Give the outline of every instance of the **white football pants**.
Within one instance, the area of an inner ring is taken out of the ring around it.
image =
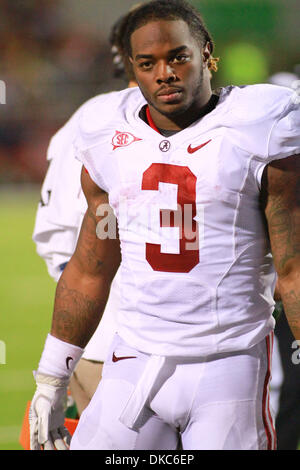
[[[119,336],[115,337],[103,370],[103,377],[89,405],[83,413],[71,442],[71,450],[176,450],[181,439],[182,450],[270,450],[276,448],[276,438],[272,412],[270,408],[269,388],[273,334],[270,334],[265,340],[248,350],[228,354],[217,354],[200,360],[195,358],[156,358],[140,352],[125,344]]]

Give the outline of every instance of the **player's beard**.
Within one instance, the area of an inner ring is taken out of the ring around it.
[[[160,105],[156,105],[155,101],[146,93],[140,88],[141,92],[148,103],[150,105],[157,111],[161,114],[169,118],[173,118],[178,117],[186,113],[191,108],[199,101],[199,97],[201,94],[204,78],[204,73],[202,68],[201,68],[198,80],[198,83],[193,92],[190,99],[187,103],[183,103],[179,108],[172,110],[167,110],[161,109]]]

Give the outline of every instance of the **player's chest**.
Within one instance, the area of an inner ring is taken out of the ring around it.
[[[113,169],[110,173],[111,185],[113,193],[119,192],[128,194],[130,191],[134,193],[140,190],[159,190],[160,186],[168,184],[183,188],[183,192],[194,190],[198,193],[200,198],[213,198],[225,197],[229,194],[240,192],[243,186],[249,165],[249,154],[233,143],[234,141],[224,128],[208,130],[207,132],[186,134],[181,137],[179,133],[169,138],[156,133],[145,137],[137,131],[117,131],[112,137],[110,145],[110,164]]]

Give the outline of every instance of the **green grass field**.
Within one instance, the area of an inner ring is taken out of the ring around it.
[[[32,371],[36,368],[51,321],[55,284],[48,274],[45,263],[36,253],[34,244],[31,238],[34,224],[35,214],[39,197],[39,190],[19,191],[14,189],[7,191],[0,191],[1,232],[0,241],[0,257],[1,261],[0,276],[0,339],[2,347],[2,363],[3,361],[3,350],[5,345],[5,364],[0,364],[0,450],[16,450],[21,449],[19,442],[20,429],[27,401],[31,399],[35,389]]]

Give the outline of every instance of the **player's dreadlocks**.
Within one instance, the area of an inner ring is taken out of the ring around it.
[[[124,45],[127,56],[132,56],[131,43],[131,36],[133,32],[150,21],[165,20],[171,21],[180,19],[186,22],[192,35],[198,42],[201,47],[205,46],[208,43],[210,47],[211,56],[208,63],[209,70],[214,71],[218,71],[217,63],[219,59],[212,56],[214,48],[214,43],[211,35],[208,30],[200,13],[192,6],[184,0],[154,0],[144,4],[131,14],[128,20],[124,33]]]

